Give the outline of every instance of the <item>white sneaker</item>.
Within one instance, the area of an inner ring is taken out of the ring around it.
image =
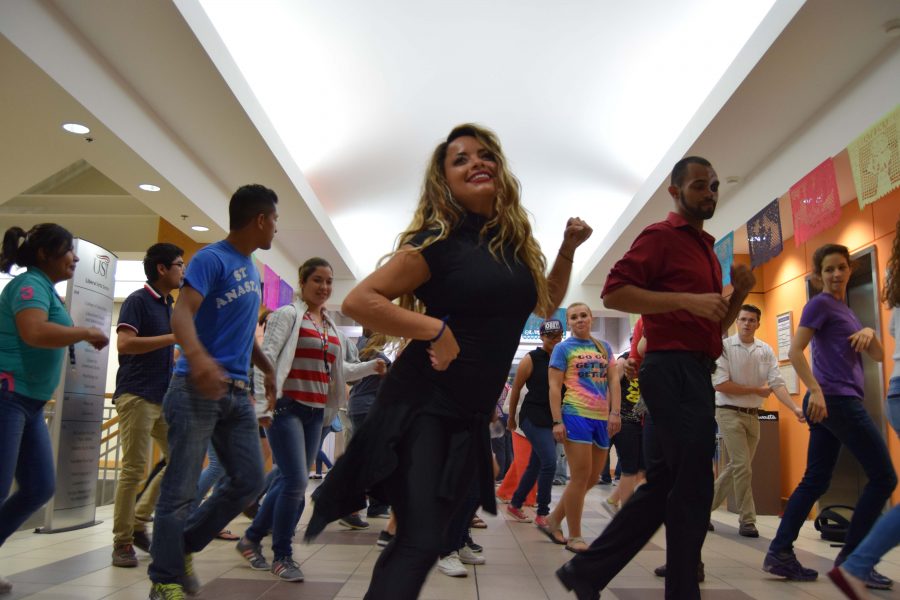
[[[11,592],[13,586],[12,582],[5,578],[0,575],[0,594],[5,594]]]
[[[438,560],[438,566],[437,564],[439,570],[446,575],[452,577],[467,577],[468,573],[467,570],[460,560],[459,553],[454,552],[449,555]]]
[[[463,546],[458,553],[460,562],[464,564],[473,565],[482,565],[486,563],[486,559],[481,555],[475,553],[467,546]]]

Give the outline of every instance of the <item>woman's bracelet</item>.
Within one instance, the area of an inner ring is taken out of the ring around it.
[[[437,335],[433,338],[427,341],[430,343],[434,343],[438,341],[441,337],[446,329],[448,317],[444,317],[442,320],[442,325]]]
[[[574,263],[574,258],[573,256],[569,256],[565,254],[560,250],[557,255],[565,259],[571,263]]]

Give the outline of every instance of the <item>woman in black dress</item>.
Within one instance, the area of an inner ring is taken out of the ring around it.
[[[547,317],[564,298],[575,250],[592,232],[580,218],[568,219],[562,244],[549,276],[545,276],[545,261],[520,202],[519,183],[509,171],[495,134],[472,124],[456,127],[433,153],[413,222],[400,236],[396,253],[346,297],[342,310],[365,327],[412,340],[387,374],[369,417],[315,495],[315,511],[306,534],[310,540],[329,522],[364,505],[364,490],[392,505],[398,521],[397,535],[377,561],[366,598],[416,598],[444,542],[446,524],[476,476],[483,508],[496,513],[488,430],[489,419],[506,378],[526,320],[532,310]]]

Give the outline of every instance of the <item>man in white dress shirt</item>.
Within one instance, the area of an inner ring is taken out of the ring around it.
[[[753,305],[745,304],[741,308],[736,321],[738,333],[723,340],[723,351],[717,362],[717,368],[712,380],[716,391],[716,420],[730,460],[715,482],[712,510],[717,509],[733,489],[740,513],[739,534],[746,537],[758,537],[755,508],[751,485],[751,466],[760,436],[758,411],[771,392],[802,422],[806,421],[802,409],[796,406],[788,393],[772,348],[764,342],[755,339],[754,335],[760,324],[761,310]]]

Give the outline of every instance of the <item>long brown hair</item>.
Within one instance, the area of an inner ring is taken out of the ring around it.
[[[393,336],[388,336],[381,333],[372,333],[368,338],[366,344],[359,353],[360,360],[365,361],[376,359],[378,353],[387,353],[392,350],[397,351],[400,339]]]
[[[892,251],[887,263],[887,276],[883,296],[884,301],[889,307],[900,308],[900,218],[896,225],[895,237],[892,246]]]
[[[546,275],[546,260],[533,236],[529,218],[520,201],[521,191],[519,182],[509,169],[498,138],[492,130],[473,124],[464,124],[456,127],[451,131],[446,140],[436,147],[427,168],[417,207],[412,222],[398,237],[397,250],[389,256],[401,251],[418,251],[448,237],[451,231],[464,217],[465,209],[452,197],[443,168],[449,143],[459,137],[472,136],[494,155],[497,165],[497,192],[494,202],[494,216],[485,223],[481,231],[482,236],[495,227],[498,233],[490,241],[488,247],[493,257],[499,261],[517,260],[523,263],[529,268],[537,289],[538,300],[535,313],[548,317],[553,310]],[[436,231],[434,235],[426,239],[420,247],[412,250],[400,250],[422,231]],[[411,310],[421,311],[422,307],[411,293],[400,297],[400,305]],[[503,256],[503,249],[506,245],[514,250],[514,257]]]

